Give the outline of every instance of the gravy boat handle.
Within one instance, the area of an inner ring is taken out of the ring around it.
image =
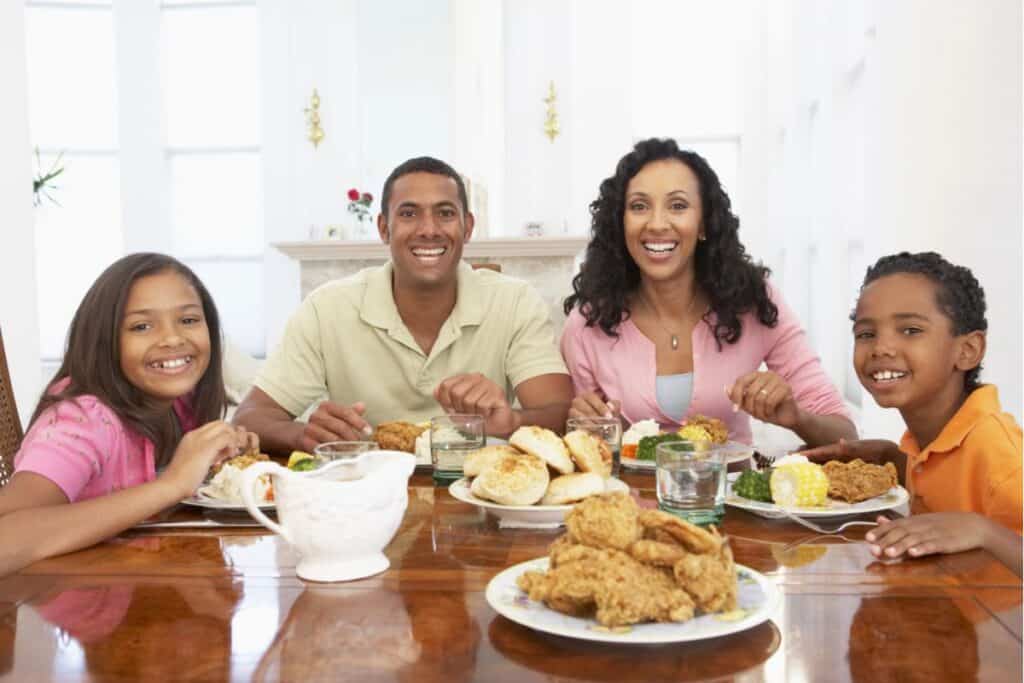
[[[291,545],[291,539],[285,528],[271,520],[261,511],[256,503],[253,493],[253,485],[259,476],[266,473],[274,474],[285,469],[276,463],[270,462],[259,462],[251,465],[242,471],[241,495],[244,503],[251,516],[267,528],[281,536]]]

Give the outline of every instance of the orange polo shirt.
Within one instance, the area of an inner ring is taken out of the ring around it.
[[[979,513],[1020,534],[1022,529],[1022,430],[1012,416],[1002,411],[996,386],[987,384],[975,389],[933,442],[922,451],[909,431],[901,439],[900,448],[908,457],[906,478],[912,494],[923,498],[925,505],[933,512],[966,511]]]

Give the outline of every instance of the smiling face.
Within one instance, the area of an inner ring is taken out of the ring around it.
[[[458,187],[454,179],[445,175],[425,172],[413,172],[400,177],[394,182],[389,201],[388,215],[378,218],[378,227],[382,240],[389,244],[397,282],[417,287],[433,287],[454,282],[464,243],[470,239],[474,223],[472,214],[466,213],[459,198]]]
[[[862,290],[854,316],[854,365],[860,381],[880,406],[898,408],[903,412],[942,406],[960,398],[964,390],[964,373],[979,364],[984,351],[984,335],[980,331],[954,337],[952,320],[938,306],[935,284],[924,275],[897,273],[874,280]]]
[[[155,274],[139,278],[133,283],[126,299],[124,314],[119,331],[120,368],[129,382],[155,401],[170,402],[192,391],[205,372],[210,362],[210,335],[199,294],[183,276],[172,270],[165,270]]]
[[[699,182],[692,170],[678,159],[653,161],[642,167],[627,185],[623,221],[627,249],[644,277],[656,280],[673,279],[693,269],[693,256],[702,227],[702,210]]]

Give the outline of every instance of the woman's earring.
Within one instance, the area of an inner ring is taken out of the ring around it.
[[[706,237],[704,234],[700,234],[698,237],[698,241],[706,241]]]

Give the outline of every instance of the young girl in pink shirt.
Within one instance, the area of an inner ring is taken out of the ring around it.
[[[15,461],[15,475],[0,492],[0,576],[44,558],[82,548],[110,537],[190,495],[204,479],[213,464],[256,444],[254,436],[221,420],[226,403],[221,370],[220,322],[212,298],[192,270],[169,256],[145,253],[123,257],[105,270],[87,292],[72,321],[63,362],[36,409]]]

